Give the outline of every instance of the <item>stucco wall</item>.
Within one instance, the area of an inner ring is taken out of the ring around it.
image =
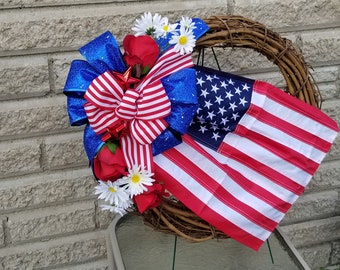
[[[99,211],[93,192],[94,182],[83,148],[81,128],[70,128],[66,112],[66,99],[62,91],[71,60],[79,57],[78,48],[104,31],[110,30],[120,42],[125,34],[129,32],[136,18],[144,11],[158,12],[174,20],[183,14],[201,18],[221,14],[237,14],[259,21],[290,39],[301,49],[307,62],[314,67],[314,75],[324,99],[323,110],[340,123],[340,4],[338,0],[294,1],[265,0],[261,1],[234,0],[150,1],[112,0],[2,0],[0,4],[0,222],[0,269],[107,269],[108,265],[105,238],[105,230],[112,219],[111,215]],[[336,142],[306,191],[288,213],[281,225],[313,270],[325,266],[340,266],[340,211],[339,202],[340,180],[340,137]],[[267,60],[252,52],[234,50],[221,60],[225,70],[268,81],[278,86],[283,86],[283,78]]]

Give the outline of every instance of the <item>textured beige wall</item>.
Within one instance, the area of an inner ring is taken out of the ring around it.
[[[145,11],[159,12],[173,20],[184,14],[201,18],[221,14],[239,14],[261,22],[290,39],[301,49],[308,63],[314,67],[314,74],[324,99],[323,109],[340,124],[340,5],[338,0],[294,1],[266,0],[262,1],[232,0],[153,1],[77,0],[2,0],[0,4],[0,225],[0,269],[107,269],[108,265],[105,237],[105,231],[112,218],[109,214],[100,212],[93,194],[94,182],[82,146],[82,129],[69,127],[66,111],[66,100],[62,91],[71,60],[81,57],[77,51],[79,47],[106,30],[110,30],[120,42],[133,25],[135,18]],[[281,225],[313,270],[323,266],[340,265],[340,215],[339,202],[340,180],[340,137],[305,192],[289,212]],[[268,81],[279,86],[284,86],[284,81],[274,66],[261,56],[248,50],[227,50],[222,52],[221,61],[224,70]]]

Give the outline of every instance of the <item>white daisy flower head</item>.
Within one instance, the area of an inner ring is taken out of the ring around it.
[[[119,182],[113,182],[109,181],[105,182],[103,181],[99,181],[99,183],[95,188],[95,194],[98,195],[98,199],[101,199],[117,206],[124,205],[129,199],[129,195],[124,188],[120,186]]]
[[[142,170],[140,166],[135,165],[130,169],[128,171],[128,175],[122,178],[121,183],[125,184],[126,188],[129,193],[131,198],[136,195],[140,194],[147,190],[146,186],[152,186],[153,182],[155,181],[152,177],[153,175],[154,174],[146,170]]]
[[[192,52],[195,45],[196,40],[192,31],[193,30],[188,30],[180,29],[180,33],[176,35],[173,35],[170,41],[168,42],[171,44],[175,44],[175,46],[174,48],[176,52],[180,52],[181,55],[187,54]]]
[[[182,30],[189,31],[187,30],[192,30],[196,28],[195,24],[192,20],[192,19],[188,17],[183,17],[182,15],[182,19],[180,21],[180,29]]]
[[[177,23],[173,24],[170,24],[167,17],[164,17],[162,21],[162,24],[158,26],[155,33],[156,37],[156,38],[165,37],[169,34],[175,34],[177,30],[178,29],[176,29],[178,25]]]
[[[135,27],[131,29],[135,32],[135,36],[147,35],[154,36],[157,28],[161,27],[165,20],[157,13],[156,13],[152,16],[153,15],[149,12],[145,12],[141,17],[141,19],[136,19]]]

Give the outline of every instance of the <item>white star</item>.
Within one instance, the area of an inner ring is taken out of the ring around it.
[[[216,84],[214,85],[212,85],[212,91],[216,92],[214,93],[216,94],[219,89]]]
[[[215,73],[213,77],[215,79],[219,79],[219,78]]]
[[[229,126],[225,127],[222,129],[227,132],[232,130],[230,128]]]
[[[200,127],[199,131],[203,133],[204,135],[204,132],[208,130],[205,126],[200,126]]]
[[[235,88],[233,89],[235,89],[235,93],[239,95],[241,94],[241,91],[239,87]]]
[[[210,109],[210,106],[212,106],[212,103],[210,101],[209,99],[209,101],[205,101],[205,103],[204,107],[208,107],[206,108]]]
[[[216,100],[215,103],[218,103],[220,106],[220,103],[224,100],[220,97],[222,96],[215,96]]]
[[[197,116],[197,121],[201,124],[202,124],[206,123],[205,118],[204,119],[203,115],[199,115],[201,116]]]
[[[247,102],[248,104],[248,102],[245,98],[245,97],[241,98],[240,99],[239,105],[240,104],[242,104],[244,107]]]
[[[203,108],[198,107],[197,112],[196,110],[196,114],[199,114],[202,109]]]
[[[243,84],[245,85],[241,85],[243,86],[243,90],[244,90],[248,91],[250,88],[247,84]]]
[[[216,121],[215,121],[211,123],[211,128],[215,131],[219,129],[218,127],[218,123],[217,125]]]
[[[212,120],[214,116],[217,116],[212,112],[208,112],[208,118],[210,118]]]
[[[207,90],[208,89],[202,89],[201,91],[201,95],[199,96],[204,96],[205,99],[208,94],[209,94]]]
[[[209,75],[206,75],[206,80],[210,80],[208,81],[212,82],[213,78]]]
[[[237,118],[239,118],[240,117],[238,113],[234,113],[233,112],[232,117],[236,122]]]
[[[217,141],[219,137],[221,137],[218,132],[216,133],[214,132],[212,137],[211,138],[215,139]]]
[[[219,112],[223,117],[224,113],[228,110],[225,110],[225,107],[219,107]]]
[[[237,106],[236,104],[235,106],[235,102],[231,103],[230,104],[229,109],[232,109],[234,111]]]
[[[201,88],[202,86],[202,85],[205,81],[201,79],[203,78],[197,78],[197,83],[195,84],[200,84]]]
[[[226,90],[227,86],[227,83],[224,81],[221,82],[221,87],[225,88]]]
[[[236,82],[232,81],[231,77],[228,82],[229,84],[234,85],[235,83]]]
[[[230,101],[231,99],[234,95],[229,91],[230,92],[226,92],[226,99],[227,97]]]
[[[224,125],[228,122],[229,122],[228,118],[226,116],[224,119],[223,117],[220,123]]]

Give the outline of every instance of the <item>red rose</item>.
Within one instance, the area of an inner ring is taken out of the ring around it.
[[[95,176],[99,179],[103,181],[114,181],[126,174],[126,165],[122,150],[117,146],[114,153],[110,150],[108,146],[105,145],[96,156],[93,161],[93,171]]]
[[[128,65],[133,67],[136,65],[140,65],[142,70],[147,67],[150,69],[153,66],[157,59],[159,54],[159,49],[157,43],[151,37],[147,35],[141,36],[128,35],[123,39],[124,55],[124,59]]]
[[[137,206],[140,213],[143,213],[145,210],[154,208],[161,204],[162,200],[162,197],[167,194],[164,192],[164,188],[161,184],[157,183],[155,183],[151,186],[146,187],[148,190],[140,194],[133,197],[134,201]]]

